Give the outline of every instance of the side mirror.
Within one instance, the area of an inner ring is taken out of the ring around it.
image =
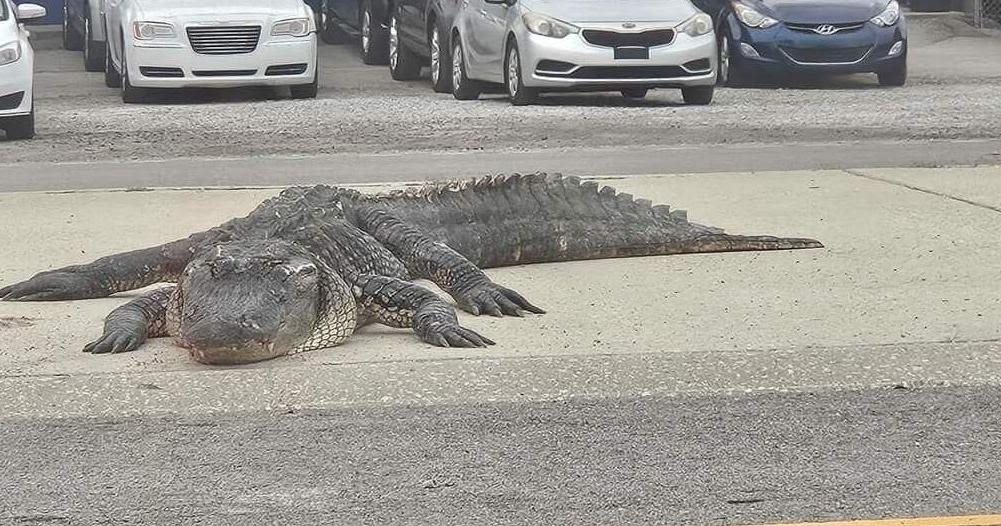
[[[28,23],[33,21],[37,21],[45,17],[47,13],[45,8],[36,4],[27,3],[25,4],[21,4],[17,6],[17,20],[22,23]]]

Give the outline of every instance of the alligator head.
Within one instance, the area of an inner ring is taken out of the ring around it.
[[[355,301],[349,289],[338,275],[296,245],[275,240],[259,240],[218,244],[201,251],[186,267],[179,281],[170,309],[170,322],[177,344],[188,349],[195,360],[202,363],[221,365],[251,363],[303,350],[334,345],[351,335],[356,324]]]

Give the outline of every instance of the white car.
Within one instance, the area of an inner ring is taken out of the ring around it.
[[[292,98],[314,98],[317,93],[317,37],[313,13],[302,0],[106,0],[105,19],[108,48],[105,83],[110,87],[120,87],[124,102],[139,102],[145,98],[148,88],[265,86],[290,86]]]
[[[11,0],[0,0],[0,128],[5,130],[7,139],[26,139],[34,137],[33,70],[34,53],[28,38],[29,34],[23,24],[44,18],[46,14],[45,8],[34,4],[15,5]]]

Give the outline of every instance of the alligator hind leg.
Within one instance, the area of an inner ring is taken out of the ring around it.
[[[171,298],[176,287],[171,286],[158,289],[143,295],[111,312],[106,319],[103,334],[99,339],[89,344],[84,348],[84,352],[96,354],[119,353],[135,350],[149,338],[168,336],[167,315]]]
[[[363,314],[382,324],[399,328],[412,328],[420,339],[427,343],[442,347],[484,347],[495,344],[491,340],[471,330],[459,325],[454,308],[446,301],[430,290],[414,283],[386,276],[361,276],[354,285],[353,290]]]

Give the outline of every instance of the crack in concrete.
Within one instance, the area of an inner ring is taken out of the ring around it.
[[[853,176],[901,187],[911,190],[952,200],[995,212],[1001,213],[1001,207],[994,206],[989,204],[922,187],[887,178],[865,173],[859,170],[847,169],[842,169],[841,171]]]

